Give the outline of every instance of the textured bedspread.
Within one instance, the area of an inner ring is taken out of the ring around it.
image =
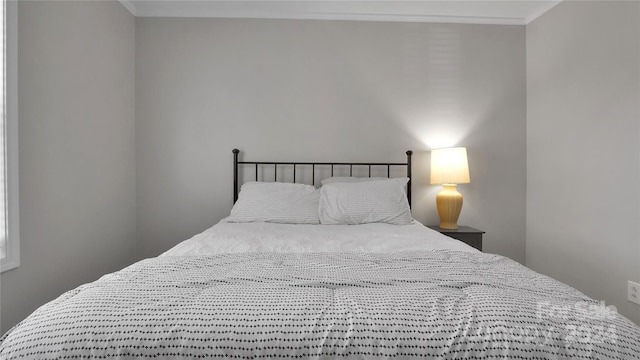
[[[614,312],[571,288],[498,255],[442,250],[434,251],[388,253],[245,253],[204,256],[171,256],[148,259],[68,292],[42,307],[0,339],[0,359],[224,358],[347,358],[424,357],[455,359],[638,359],[640,352],[640,328]]]

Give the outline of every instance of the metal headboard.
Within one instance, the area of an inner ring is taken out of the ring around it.
[[[349,166],[349,176],[352,176],[354,166],[361,167],[368,167],[368,177],[371,177],[371,167],[386,167],[386,171],[387,177],[390,177],[391,166],[406,166],[406,175],[409,179],[407,185],[407,198],[410,207],[411,205],[411,183],[412,179],[411,172],[411,164],[412,150],[406,151],[407,160],[406,163],[381,163],[377,162],[367,163],[324,162],[285,162],[263,161],[238,161],[240,150],[233,148],[234,166],[233,174],[234,178],[233,199],[235,204],[237,200],[240,186],[238,172],[239,165],[253,165],[255,168],[255,180],[258,181],[258,172],[259,166],[273,166],[274,180],[277,180],[278,165],[284,165],[293,166],[293,183],[296,183],[296,166],[312,166],[312,185],[315,185],[315,175],[316,167],[321,166],[326,167],[331,166],[331,176],[334,176],[334,166]]]

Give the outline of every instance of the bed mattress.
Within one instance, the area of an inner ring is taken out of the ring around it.
[[[221,222],[170,249],[160,256],[199,255],[206,255],[226,253],[253,252],[370,252],[409,251],[443,249],[476,252],[477,250],[465,244],[426,227],[415,220],[410,225],[400,226],[383,223],[373,223],[357,225],[326,225],[288,224],[257,222],[251,223],[233,223],[224,218]]]

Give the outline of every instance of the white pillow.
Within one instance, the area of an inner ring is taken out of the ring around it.
[[[323,186],[320,191],[320,198],[318,211],[321,224],[335,225],[340,224],[362,224],[379,222],[400,225],[406,225],[412,222],[410,210],[404,188],[409,178],[395,178],[376,181],[349,183],[330,183]]]
[[[390,178],[384,177],[332,177],[321,180],[321,184],[323,185],[340,182],[341,183],[351,183],[362,182],[382,180],[387,180]]]
[[[262,222],[296,224],[319,224],[318,210],[319,202],[319,191],[310,185],[273,182],[249,182],[242,185],[238,199],[232,208],[230,216],[226,221],[231,222]]]

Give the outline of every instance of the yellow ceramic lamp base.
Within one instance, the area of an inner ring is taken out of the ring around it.
[[[453,184],[443,184],[443,190],[436,195],[436,202],[437,208],[440,219],[440,228],[447,229],[457,229],[458,227],[457,223],[461,210],[463,202],[463,196],[457,190],[457,185]]]

